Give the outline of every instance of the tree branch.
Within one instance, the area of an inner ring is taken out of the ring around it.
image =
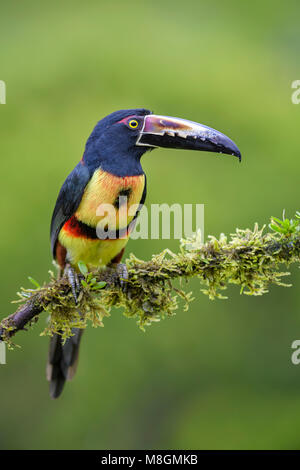
[[[180,288],[173,286],[173,280],[183,281],[196,276],[202,286],[201,291],[212,299],[217,298],[227,298],[220,294],[231,284],[239,285],[242,293],[250,295],[261,295],[267,292],[270,284],[287,285],[282,282],[282,277],[290,273],[278,271],[280,264],[289,265],[300,261],[300,217],[298,212],[293,220],[271,218],[271,233],[265,233],[255,225],[254,230],[237,230],[229,239],[222,234],[219,239],[210,236],[208,243],[202,244],[197,236],[189,240],[183,240],[178,255],[166,250],[152,257],[150,261],[142,261],[131,255],[126,263],[128,274],[126,289],[121,287],[118,273],[115,269],[109,268],[88,274],[82,262],[80,278],[82,285],[78,306],[74,302],[70,286],[65,278],[57,280],[51,272],[50,283],[35,289],[21,289],[20,296],[23,303],[15,313],[0,322],[0,339],[9,343],[12,336],[18,331],[36,321],[40,313],[44,311],[49,312],[49,323],[43,334],[60,333],[65,338],[71,335],[73,327],[85,328],[90,320],[94,326],[103,326],[103,317],[108,316],[112,306],[122,307],[126,316],[136,317],[141,328],[163,317],[173,315],[178,307],[178,296],[184,300],[186,309],[191,299],[191,293],[187,294]]]

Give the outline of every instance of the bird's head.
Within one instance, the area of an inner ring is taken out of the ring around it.
[[[98,122],[87,142],[84,157],[85,162],[93,166],[100,166],[104,170],[120,176],[132,175],[142,173],[140,158],[145,152],[158,147],[187,149],[205,151],[233,155],[241,159],[241,154],[235,143],[225,135],[207,126],[191,121],[179,118],[156,115],[145,109],[131,109],[114,112]]]

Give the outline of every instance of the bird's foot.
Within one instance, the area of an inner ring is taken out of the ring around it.
[[[66,264],[64,272],[64,274],[67,278],[70,284],[74,300],[76,305],[78,304],[78,298],[81,288],[80,282],[77,274],[70,264]]]
[[[127,289],[128,271],[125,263],[118,263],[116,267],[117,273],[119,278],[120,286],[125,293]]]

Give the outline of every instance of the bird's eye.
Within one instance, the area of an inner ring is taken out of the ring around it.
[[[130,128],[135,129],[137,128],[139,123],[138,122],[137,120],[133,119],[128,122],[130,123],[128,123]]]

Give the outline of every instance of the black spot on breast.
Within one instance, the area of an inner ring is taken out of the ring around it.
[[[128,200],[132,191],[131,187],[120,191],[117,197],[114,202],[114,206],[117,210],[118,209],[124,204],[127,202],[128,204]]]

